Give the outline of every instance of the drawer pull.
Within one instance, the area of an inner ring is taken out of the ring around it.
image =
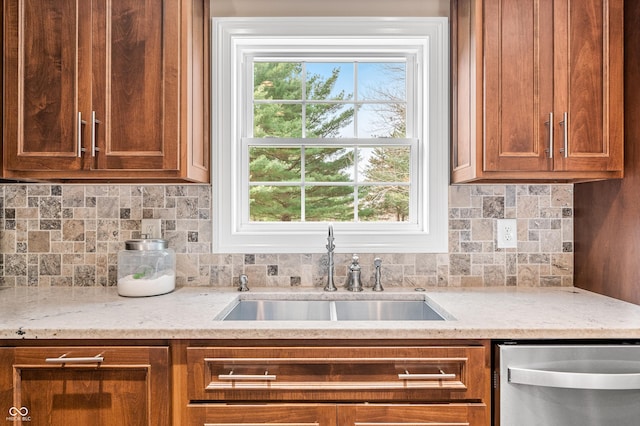
[[[228,374],[222,374],[218,375],[218,380],[231,380],[231,381],[235,380],[256,381],[275,381],[277,377],[275,374],[269,374],[267,370],[263,375],[255,374],[256,375],[246,374],[234,374],[233,370]]]
[[[456,374],[450,373],[446,373],[440,369],[440,373],[430,374],[413,374],[409,373],[406,369],[404,374],[401,373],[397,375],[400,380],[451,380],[456,379]]]
[[[91,127],[91,143],[92,157],[96,157],[96,152],[100,151],[101,150],[97,147],[96,140],[96,126],[102,122],[96,118],[96,112],[92,110]]]
[[[101,353],[93,357],[66,357],[66,354],[64,354],[59,357],[55,358],[46,358],[45,361],[46,363],[55,364],[85,364],[100,363],[104,362],[104,358]]]
[[[563,127],[563,139],[564,143],[563,148],[560,149],[560,152],[564,154],[562,155],[566,158],[568,158],[568,153],[569,133],[568,112],[564,112],[563,116],[563,120],[559,122]]]
[[[77,156],[78,158],[82,157],[82,153],[87,150],[83,147],[82,138],[82,126],[86,124],[86,120],[82,120],[82,113],[78,111],[77,116],[77,134],[76,138],[77,146]]]
[[[554,139],[553,141],[554,133],[554,132],[553,112],[549,112],[549,121],[545,122],[546,126],[547,124],[549,128],[549,141],[548,158],[553,158],[554,150]]]

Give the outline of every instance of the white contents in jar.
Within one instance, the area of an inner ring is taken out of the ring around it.
[[[139,274],[133,274],[125,276],[119,279],[117,286],[119,295],[135,297],[157,295],[167,293],[175,289],[175,273],[171,270],[165,270],[152,275],[147,280],[146,276],[140,277],[135,276]]]

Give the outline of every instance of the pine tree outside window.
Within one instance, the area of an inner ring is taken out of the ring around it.
[[[223,18],[214,20],[213,67],[213,124],[214,252],[316,252],[324,249],[328,223],[334,226],[337,250],[368,252],[447,252],[446,224],[448,172],[448,44],[445,18],[331,18]]]

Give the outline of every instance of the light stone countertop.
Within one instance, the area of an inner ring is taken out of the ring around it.
[[[127,298],[118,296],[116,288],[27,288],[0,288],[0,339],[342,339],[640,339],[640,306],[624,302],[575,288],[507,288],[427,289],[426,293],[405,289],[373,293],[369,289],[361,293],[350,293],[341,289],[336,293],[327,293],[319,289],[254,289],[246,294],[230,289],[191,287],[180,288],[170,294],[141,298]],[[440,321],[219,321],[238,298],[308,298],[311,294],[313,298],[395,298],[400,299],[426,297],[456,319]]]

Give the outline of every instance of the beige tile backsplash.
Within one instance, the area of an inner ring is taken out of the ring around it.
[[[211,252],[212,231],[211,190],[210,185],[94,185],[56,184],[0,184],[0,286],[112,286],[116,284],[117,252],[123,248],[125,239],[140,238],[140,222],[143,217],[161,219],[164,236],[177,254],[177,284],[193,286],[237,286],[239,274],[248,274],[250,287],[325,286],[327,257],[320,246],[317,253],[301,254],[220,254]],[[573,185],[471,185],[451,186],[449,190],[449,253],[433,254],[360,254],[363,283],[367,288],[372,285],[374,257],[383,258],[382,280],[384,287],[488,286],[571,286],[573,282]],[[518,249],[496,249],[496,220],[500,218],[516,218],[518,227]],[[342,286],[351,254],[335,254],[336,284]]]

